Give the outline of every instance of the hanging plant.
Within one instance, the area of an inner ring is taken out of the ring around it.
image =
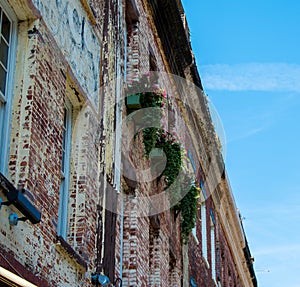
[[[149,159],[153,151],[163,151],[166,157],[166,166],[160,177],[164,176],[165,187],[168,191],[170,196],[170,202],[175,203],[174,208],[177,214],[181,213],[181,230],[183,242],[187,243],[190,234],[196,223],[197,205],[197,199],[199,196],[199,190],[192,179],[188,175],[180,173],[183,159],[183,151],[180,144],[174,136],[162,129],[161,124],[163,117],[163,110],[167,101],[167,95],[165,90],[158,87],[156,73],[146,73],[138,81],[134,81],[128,86],[126,99],[127,113],[129,114],[140,109],[144,109],[142,116],[142,122],[149,126],[142,130],[144,149],[145,151],[144,156]]]
[[[163,172],[162,174],[164,178],[166,184],[166,188],[168,188],[175,180],[178,176],[182,163],[182,151],[180,143],[176,141],[176,140],[172,134],[166,132],[162,132],[159,138],[156,142],[155,147],[161,148],[164,152],[166,156],[167,160],[166,167]]]
[[[188,243],[189,236],[196,223],[197,210],[197,200],[200,195],[200,189],[195,185],[195,181],[187,174],[181,173],[177,181],[168,190],[170,191],[171,199],[175,203],[173,207],[175,212],[175,219],[181,213],[181,233],[184,243]]]
[[[134,119],[141,119],[139,123],[142,126],[148,126],[143,129],[143,134],[145,150],[145,155],[148,159],[150,153],[153,148],[155,148],[155,144],[159,136],[161,124],[163,117],[164,113],[163,108],[165,107],[167,100],[167,94],[165,90],[160,88],[157,84],[157,79],[155,73],[148,73],[143,75],[138,81],[134,81],[128,86],[127,91],[126,103],[127,109],[127,113],[129,114],[137,110],[141,110],[141,113]]]
[[[128,113],[130,113],[138,109],[151,107],[158,108],[162,108],[166,105],[167,94],[165,90],[160,88],[157,84],[157,79],[155,73],[148,73],[143,75],[138,81],[134,81],[129,84],[127,88],[126,104]]]
[[[193,228],[195,227],[197,215],[197,200],[199,197],[199,188],[197,188],[193,183],[190,188],[186,195],[181,199],[179,205],[179,209],[181,213],[181,228],[182,238],[185,244],[188,242],[189,236]]]
[[[144,156],[149,159],[149,156],[152,150],[157,147],[157,143],[162,135],[161,124],[163,117],[164,113],[163,108],[165,107],[167,100],[167,94],[165,90],[161,88],[157,85],[157,73],[147,73],[143,75],[138,81],[134,81],[129,84],[127,90],[126,105],[128,114],[129,114],[137,110],[142,110],[140,115],[141,119],[140,125],[143,126],[143,123],[146,127],[142,130],[143,136],[143,140],[145,151]]]
[[[139,81],[132,82],[129,86],[127,92],[127,104],[131,101],[130,97],[136,99],[138,96],[140,109],[144,109],[142,112],[142,122],[147,126],[142,130],[144,149],[145,151],[144,156],[149,159],[152,150],[157,148],[163,151],[167,159],[166,166],[161,176],[164,176],[165,183],[167,188],[174,182],[178,175],[182,161],[182,152],[180,143],[170,134],[162,129],[162,122],[164,119],[164,110],[167,100],[167,95],[166,91],[157,85],[157,79],[155,79],[155,73],[150,73],[143,75]],[[135,111],[126,106],[129,113]],[[135,100],[136,107],[138,107]]]
[[[152,150],[156,147],[157,140],[158,140],[162,129],[151,127],[147,128],[144,128],[142,132],[143,134],[143,141],[145,152],[145,154],[144,152],[145,157],[149,159],[150,154]]]
[[[180,143],[176,141],[175,137],[167,132],[160,129],[151,127],[152,128],[145,128],[143,131],[143,140],[145,151],[145,157],[149,158],[151,151],[156,148],[161,149],[165,155],[167,160],[165,169],[160,176],[164,176],[164,178],[166,185],[165,189],[166,189],[173,184],[175,180],[178,176],[182,163],[182,149]]]
[[[140,96],[139,94],[131,94],[126,97],[126,105],[128,110],[131,111],[137,110],[141,108],[142,108]]]

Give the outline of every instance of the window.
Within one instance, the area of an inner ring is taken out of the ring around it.
[[[61,172],[60,195],[59,209],[58,222],[57,232],[59,236],[66,240],[67,236],[68,228],[68,216],[69,194],[70,170],[70,162],[71,146],[72,124],[72,107],[69,101],[65,101],[64,114],[63,131],[62,148],[62,157]]]
[[[201,222],[202,240],[202,254],[204,259],[205,259],[207,263],[208,261],[207,242],[207,220],[206,211],[206,207],[205,200],[201,205]]]
[[[15,59],[16,30],[17,25],[17,20],[15,15],[7,3],[2,0],[0,0],[0,159],[1,157],[0,166],[0,171],[5,174],[7,173],[8,154],[9,146],[9,125],[11,117],[11,111],[13,84],[13,74]]]
[[[198,214],[198,210],[195,217],[195,225],[192,229],[192,233],[195,240],[195,242],[198,246],[199,242],[197,234],[197,225],[199,216]]]
[[[206,264],[208,265],[208,256],[207,237],[207,219],[206,200],[207,196],[206,195],[206,191],[204,185],[204,184],[201,180],[200,182],[200,186],[201,192],[200,196],[201,204],[200,209],[201,207],[201,223],[202,243],[202,254]]]
[[[211,213],[210,220],[210,229],[211,247],[211,266],[212,278],[216,283],[216,264],[215,239],[215,219],[212,210],[209,212]]]

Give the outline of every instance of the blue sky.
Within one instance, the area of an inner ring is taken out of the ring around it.
[[[300,16],[300,1],[292,0],[239,1],[235,0],[222,1],[218,0],[183,0],[184,6],[191,32],[191,42],[204,88],[220,116],[226,135],[226,166],[237,204],[244,218],[243,222],[252,253],[255,258],[255,268],[259,287],[300,287],[300,227],[300,153],[299,149],[300,135]]]

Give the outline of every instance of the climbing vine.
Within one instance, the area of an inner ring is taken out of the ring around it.
[[[142,116],[143,123],[147,123],[147,127],[142,130],[144,150],[144,156],[149,159],[152,151],[156,148],[162,150],[166,157],[167,162],[165,168],[160,176],[164,178],[165,186],[169,193],[171,203],[176,203],[174,207],[177,214],[181,213],[181,226],[182,240],[186,243],[192,230],[196,223],[197,205],[197,199],[199,196],[199,190],[190,176],[180,173],[183,159],[183,151],[180,143],[176,140],[175,136],[163,130],[161,123],[167,101],[167,96],[166,91],[158,87],[157,84],[153,84],[153,79],[152,74],[144,74],[140,80],[129,85],[127,92],[127,112],[131,113],[136,110],[144,108]]]
[[[179,205],[179,209],[181,213],[181,231],[183,240],[186,244],[188,242],[189,236],[196,223],[197,210],[197,200],[199,196],[199,190],[193,183],[190,188],[186,195],[181,199]]]
[[[166,166],[162,174],[164,178],[166,184],[166,188],[173,184],[175,180],[178,176],[180,169],[182,165],[182,149],[180,143],[176,141],[176,140],[173,135],[164,131],[162,131],[158,133],[158,137],[155,143],[155,147],[157,148],[161,148],[165,154],[167,159]]]

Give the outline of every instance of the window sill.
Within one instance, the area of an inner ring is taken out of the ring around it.
[[[199,241],[196,234],[193,232],[192,233],[192,237],[196,245],[199,245]]]
[[[210,265],[208,261],[205,257],[202,256],[203,261],[205,264],[208,270],[209,268],[210,270]]]
[[[57,236],[57,240],[56,245],[57,247],[62,249],[67,253],[69,257],[75,261],[79,266],[87,271],[88,264],[87,263],[73,248],[70,244],[66,242],[64,238],[60,236]]]

